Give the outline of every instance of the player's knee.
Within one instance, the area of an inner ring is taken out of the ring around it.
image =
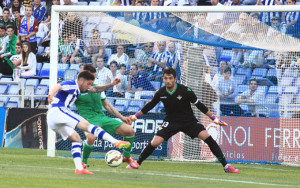
[[[132,128],[128,130],[128,136],[134,136],[135,134],[134,128],[133,130]]]
[[[87,140],[89,140],[93,142],[95,141],[97,137],[90,133],[86,135]]]

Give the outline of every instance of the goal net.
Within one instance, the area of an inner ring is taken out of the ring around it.
[[[300,26],[299,13],[295,6],[257,7],[206,7],[205,11],[199,7],[186,8],[182,7],[124,7],[109,7],[53,6],[53,19],[51,27],[51,43],[50,86],[56,83],[58,69],[65,69],[63,80],[75,79],[81,65],[91,64],[97,68],[97,78],[95,83],[101,85],[109,82],[115,77],[120,77],[122,81],[120,85],[105,92],[108,101],[125,116],[131,115],[141,109],[153,96],[156,90],[163,86],[161,71],[166,67],[176,68],[178,82],[191,88],[205,105],[230,125],[226,127],[220,127],[212,123],[210,119],[193,106],[194,114],[219,144],[227,160],[232,162],[285,164],[299,164],[300,144],[300,96],[299,92],[300,80],[299,70],[300,64]],[[151,157],[156,159],[160,158],[183,161],[197,160],[216,161],[208,146],[199,139],[193,139],[180,132],[158,147]],[[160,102],[150,113],[132,124],[136,132],[132,152],[135,158],[152,138],[163,121],[164,115],[164,107]],[[48,138],[48,156],[70,156],[70,142],[62,140],[49,129]],[[92,157],[103,157],[106,152],[114,147],[107,142],[99,140],[95,142]],[[106,115],[114,118],[104,109]],[[85,139],[81,131],[82,140]],[[123,138],[117,135],[118,140]],[[181,96],[176,97],[181,101]]]

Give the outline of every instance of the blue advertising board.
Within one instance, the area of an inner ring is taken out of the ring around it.
[[[0,147],[2,147],[3,141],[4,131],[4,127],[5,119],[6,109],[4,107],[0,107]]]

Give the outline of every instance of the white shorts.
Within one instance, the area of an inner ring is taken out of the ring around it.
[[[47,123],[50,128],[56,132],[61,135],[61,137],[65,140],[70,136],[72,135],[75,130],[75,129],[78,124],[78,123],[84,118],[72,111],[68,108],[64,107],[53,107],[48,111],[47,116]]]

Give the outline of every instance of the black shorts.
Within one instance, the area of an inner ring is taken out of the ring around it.
[[[179,132],[183,132],[192,138],[194,138],[198,137],[199,133],[204,130],[206,130],[204,126],[199,122],[195,121],[183,122],[170,122],[164,121],[162,125],[159,128],[156,134],[156,135],[161,137],[165,139],[163,140],[167,140],[174,135]]]

